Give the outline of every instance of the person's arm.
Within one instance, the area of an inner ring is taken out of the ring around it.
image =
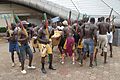
[[[94,35],[95,41],[95,45],[97,45],[97,30],[98,30],[97,26],[95,26],[94,31]]]

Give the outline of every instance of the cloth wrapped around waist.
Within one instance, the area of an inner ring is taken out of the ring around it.
[[[69,55],[70,56],[72,56],[73,52],[75,48],[75,41],[73,37],[68,37],[66,40],[65,45],[64,43],[64,48]]]

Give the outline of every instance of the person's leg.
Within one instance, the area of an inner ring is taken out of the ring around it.
[[[15,45],[15,50],[17,53],[18,58],[20,63],[21,63],[20,51],[20,49],[18,43],[18,41]]]
[[[20,63],[20,67],[21,65],[21,60],[20,53],[21,52],[17,51],[18,58]]]
[[[53,70],[57,70],[55,69],[54,69],[52,65],[53,59],[52,49],[49,43],[48,45],[47,43],[46,48],[47,49],[46,53],[48,53],[49,61],[49,69]]]
[[[14,52],[11,52],[11,57],[13,64],[14,62]]]
[[[21,70],[23,71],[20,71],[24,74],[26,74],[26,72],[24,68],[25,58],[26,54],[24,46],[20,46],[20,56],[21,66]]]
[[[20,59],[21,63],[21,67],[23,71],[24,70],[24,66],[25,58],[25,49],[22,47],[20,47],[20,53],[21,61]]]
[[[110,57],[113,57],[112,52],[112,48],[113,36],[113,32],[110,32],[110,38],[109,42],[110,50]]]
[[[104,63],[107,63],[106,58],[107,60],[107,52],[104,52]]]
[[[92,67],[93,65],[92,61],[93,63],[93,53],[90,53],[90,65],[88,66]]]
[[[41,60],[42,68],[41,69],[42,73],[46,74],[47,73],[44,66],[45,66],[45,62],[46,52],[47,51],[46,46],[45,44],[39,44],[39,47],[41,56]]]
[[[87,43],[89,43],[89,47],[90,57],[90,65],[88,66],[92,67],[93,65],[93,59],[94,47],[94,41],[92,39]]]
[[[64,64],[64,61],[65,55],[66,54],[62,53],[62,59],[61,63]]]
[[[60,52],[61,57],[63,53],[62,49],[62,46],[58,45],[58,48]]]
[[[54,68],[53,68],[52,64],[53,60],[53,54],[48,54],[50,62],[49,63],[49,69],[53,70],[57,70]]]
[[[11,52],[11,54],[12,66],[13,68],[15,66],[14,57],[14,52],[15,51]]]
[[[42,73],[46,74],[47,73],[44,66],[45,64],[45,57],[42,57],[41,60],[42,68],[41,69]]]
[[[83,61],[85,58],[87,50],[87,44],[86,40],[84,40],[83,45],[83,52],[81,60],[81,66],[83,66]]]
[[[95,46],[94,58],[94,60],[97,67],[97,56],[98,50]]]
[[[71,64],[75,64],[75,53],[73,51],[72,56],[72,61],[73,63]]]
[[[110,57],[112,58],[113,57],[112,52],[112,43],[109,43],[110,49]]]
[[[82,47],[80,50],[80,60],[79,60],[82,65],[82,58],[84,49]]]
[[[25,60],[21,60],[21,64],[22,72],[24,70],[24,66]]]
[[[29,56],[29,65],[27,66],[31,67],[32,65],[33,55],[32,50],[31,50],[29,45],[26,45],[26,52]]]
[[[102,48],[102,53],[100,54],[102,57],[104,52]]]
[[[80,56],[81,52],[80,48],[77,48],[77,52],[78,56],[77,61],[81,60],[80,59]]]
[[[107,63],[107,44],[108,40],[106,35],[104,38],[103,45],[104,43],[104,63]]]
[[[81,64],[82,67],[83,65],[83,60],[86,60],[84,59],[86,55],[86,54],[85,50],[82,55]]]
[[[58,48],[60,52],[61,57],[63,53],[64,40],[64,38],[62,36],[58,45]]]
[[[15,65],[14,60],[14,52],[15,48],[14,50],[15,46],[13,43],[9,43],[9,50],[12,62],[12,67],[16,66]]]

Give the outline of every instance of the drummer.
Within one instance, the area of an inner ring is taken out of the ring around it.
[[[52,49],[54,46],[58,46],[60,41],[63,28],[63,26],[59,23],[61,22],[56,23],[58,22],[53,22],[52,25],[52,27],[49,32],[50,34],[49,38],[52,39]],[[57,25],[58,25],[58,26],[57,27]],[[61,28],[61,26],[62,26],[62,27]]]

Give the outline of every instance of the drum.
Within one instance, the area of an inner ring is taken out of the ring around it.
[[[62,33],[62,31],[54,31],[54,35],[51,37],[52,41],[52,46],[57,46],[60,42],[61,37]]]

